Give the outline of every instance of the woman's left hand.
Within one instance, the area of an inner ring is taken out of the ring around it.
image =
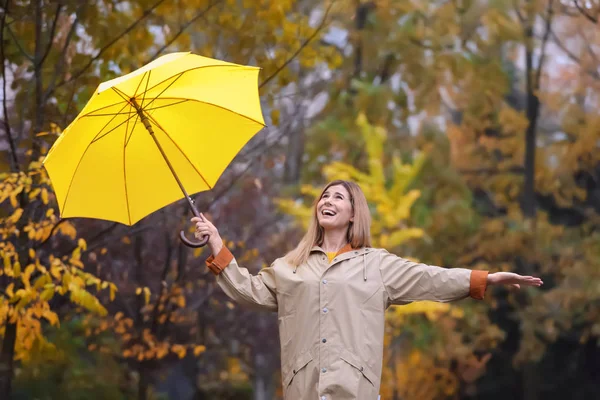
[[[509,285],[518,289],[520,289],[521,285],[526,286],[533,286],[538,287],[542,285],[543,283],[541,279],[537,277],[527,276],[523,276],[515,273],[509,272],[497,272],[488,274],[487,281],[488,285]]]

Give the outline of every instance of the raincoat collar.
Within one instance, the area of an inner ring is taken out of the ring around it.
[[[351,245],[352,244],[348,243],[339,250],[338,251],[335,256],[336,257],[343,254],[351,251],[354,250]],[[315,252],[316,251],[325,253],[325,251],[319,246],[313,246],[313,249],[312,247],[311,252]]]

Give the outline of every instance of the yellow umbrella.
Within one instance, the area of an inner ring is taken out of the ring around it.
[[[55,192],[62,218],[73,217],[90,217],[132,225],[149,214],[183,197],[187,199],[195,215],[199,214],[188,194],[211,189],[230,162],[251,137],[264,126],[257,86],[259,68],[239,65],[203,57],[186,52],[168,54],[126,75],[100,84],[82,111],[55,142],[44,161]],[[181,232],[182,239],[189,245],[199,246],[205,243],[191,243]]]

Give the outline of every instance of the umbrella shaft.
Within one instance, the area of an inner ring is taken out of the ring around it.
[[[134,106],[142,122],[150,134],[157,146],[164,159],[190,206],[193,212],[194,216],[200,217],[200,214],[196,208],[194,203],[188,194],[176,173],[172,165],[168,159],[162,147],[156,137],[152,126],[147,115],[145,114],[143,110],[138,104],[134,97],[130,99],[132,105]]]

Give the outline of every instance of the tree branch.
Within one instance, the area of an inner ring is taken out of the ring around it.
[[[52,47],[52,45],[54,41],[57,23],[63,5],[61,1],[59,1],[57,7],[53,22],[51,28],[50,32],[47,46],[40,60],[39,61],[40,64],[44,64],[43,63],[47,57]]]
[[[18,39],[11,30],[9,25],[7,25],[6,28],[10,35],[13,39],[17,47],[26,59],[33,63],[34,61],[34,57],[29,54],[28,54],[22,46]]]
[[[16,146],[12,133],[9,121],[9,115],[7,107],[7,98],[6,83],[7,79],[6,75],[5,62],[4,30],[6,21],[6,17],[8,13],[8,9],[10,0],[5,0],[3,7],[2,19],[0,21],[0,60],[1,64],[0,68],[2,77],[2,88],[3,92],[2,97],[2,108],[4,116],[3,124],[8,138],[11,156],[10,160],[11,162],[11,171],[15,172],[19,172],[19,165]]]
[[[76,72],[67,80],[63,80],[54,87],[57,88],[77,79],[96,61],[102,56],[102,54],[118,41],[125,36],[131,31],[142,21],[155,9],[166,0],[159,0],[147,10],[135,21],[120,34],[115,37],[115,38],[101,48],[96,55],[91,58],[86,65]]]
[[[56,83],[58,76],[62,73],[64,66],[66,62],[67,52],[68,47],[72,39],[79,21],[79,13],[87,4],[87,2],[82,2],[79,9],[75,14],[75,18],[68,32],[61,52],[61,56],[59,60],[58,65],[55,67],[54,72],[47,89],[45,95],[46,98],[50,97],[56,87]]]
[[[562,43],[557,35],[552,31],[551,34],[553,36],[554,42],[570,59],[578,64],[583,67],[581,59],[574,54]],[[586,69],[585,72],[593,78],[600,81],[600,73],[597,71]]]
[[[148,63],[156,58],[161,53],[173,43],[187,28],[197,20],[201,18],[216,5],[223,2],[223,0],[217,0],[208,6],[202,11],[197,14],[191,19],[183,25],[182,25],[177,33],[155,52],[152,56],[147,62]]]
[[[281,66],[272,74],[268,77],[259,85],[259,89],[266,85],[284,69],[290,62],[294,60],[307,45],[318,35],[325,26],[329,12],[331,8],[335,2],[332,2],[327,9],[323,18],[321,22],[310,37],[306,39],[293,55],[287,59],[285,63]]]
[[[553,0],[549,0],[547,11],[546,26],[546,30],[543,37],[541,47],[541,53],[537,68],[535,80],[534,85],[537,90],[540,86],[541,75],[546,53],[548,39],[552,31],[551,25],[552,27],[553,11]]]
[[[593,23],[596,24],[598,23],[598,19],[595,17],[587,13],[587,12],[584,8],[580,6],[578,0],[573,0],[574,3],[579,12],[586,18]]]

